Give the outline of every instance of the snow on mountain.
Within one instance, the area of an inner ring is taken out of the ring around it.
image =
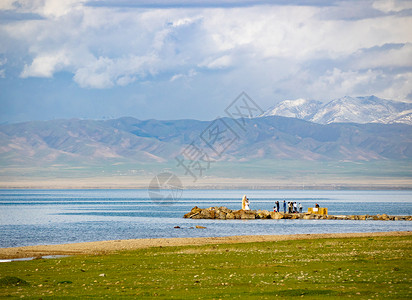
[[[401,113],[396,114],[379,121],[378,123],[385,123],[389,124],[396,123],[412,124],[412,109],[408,110],[406,110],[401,112]]]
[[[293,100],[286,100],[279,103],[262,114],[261,116],[271,116],[275,115],[280,116],[297,118],[321,124],[340,123],[383,123],[387,124],[396,123],[403,123],[412,125],[412,103],[400,102],[382,99],[374,96],[360,97],[351,97],[347,96],[342,98],[336,99],[326,103],[318,101],[301,99]]]
[[[290,117],[302,119],[310,119],[319,109],[322,105],[322,102],[313,100],[299,99],[294,100],[286,100],[280,103],[269,109],[269,110],[262,114],[262,116],[272,116],[274,115],[286,117]]]

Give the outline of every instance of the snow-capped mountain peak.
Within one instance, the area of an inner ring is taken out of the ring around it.
[[[262,116],[270,116],[275,115],[287,117],[292,117],[302,119],[310,118],[319,108],[322,104],[322,102],[312,100],[308,100],[300,98],[295,100],[286,100],[279,103],[262,114]]]
[[[341,98],[335,99],[325,103],[319,101],[302,99],[290,100],[286,100],[279,103],[262,114],[261,116],[273,116],[273,115],[303,119],[309,121],[322,124],[337,123],[349,123],[404,123],[412,125],[412,103],[400,102],[382,99],[375,96],[359,97],[352,97],[346,96]]]

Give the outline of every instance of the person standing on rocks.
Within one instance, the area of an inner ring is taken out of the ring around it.
[[[301,203],[299,203],[299,212],[302,213],[303,209],[303,207]]]
[[[285,214],[286,212],[286,202],[284,199],[283,204],[283,208]]]
[[[276,211],[279,212],[280,210],[279,211],[280,207],[279,201],[276,201]]]

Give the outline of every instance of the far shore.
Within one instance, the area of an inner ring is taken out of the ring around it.
[[[18,247],[6,248],[0,248],[0,259],[26,258],[31,257],[40,258],[44,256],[55,255],[102,255],[120,251],[156,247],[183,246],[197,245],[218,244],[252,243],[259,242],[271,242],[293,240],[316,239],[345,238],[371,237],[390,236],[408,236],[412,235],[412,231],[397,231],[395,232],[380,232],[358,233],[338,233],[316,234],[273,235],[252,235],[238,236],[216,237],[184,238],[165,238],[143,239],[116,240],[53,245],[42,245]]]
[[[294,178],[293,182],[284,178],[235,178],[213,177],[206,177],[193,184],[193,178],[185,176],[179,176],[184,189],[248,189],[255,190],[259,189],[264,190],[412,190],[412,180],[409,178],[349,178],[332,177],[324,178]],[[96,177],[78,177],[58,178],[6,176],[0,176],[0,189],[143,189],[148,189],[152,176],[118,176]]]

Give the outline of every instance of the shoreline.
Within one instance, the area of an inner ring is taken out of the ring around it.
[[[212,244],[233,244],[240,243],[269,242],[312,239],[345,238],[379,237],[384,236],[412,236],[412,231],[391,231],[387,232],[349,233],[304,234],[282,235],[250,235],[238,236],[216,237],[176,238],[133,239],[125,240],[114,240],[52,245],[42,245],[4,248],[0,248],[0,259],[6,259],[27,258],[31,257],[40,258],[44,256],[57,255],[102,255],[125,250],[131,250],[155,247],[186,246],[196,246]]]

